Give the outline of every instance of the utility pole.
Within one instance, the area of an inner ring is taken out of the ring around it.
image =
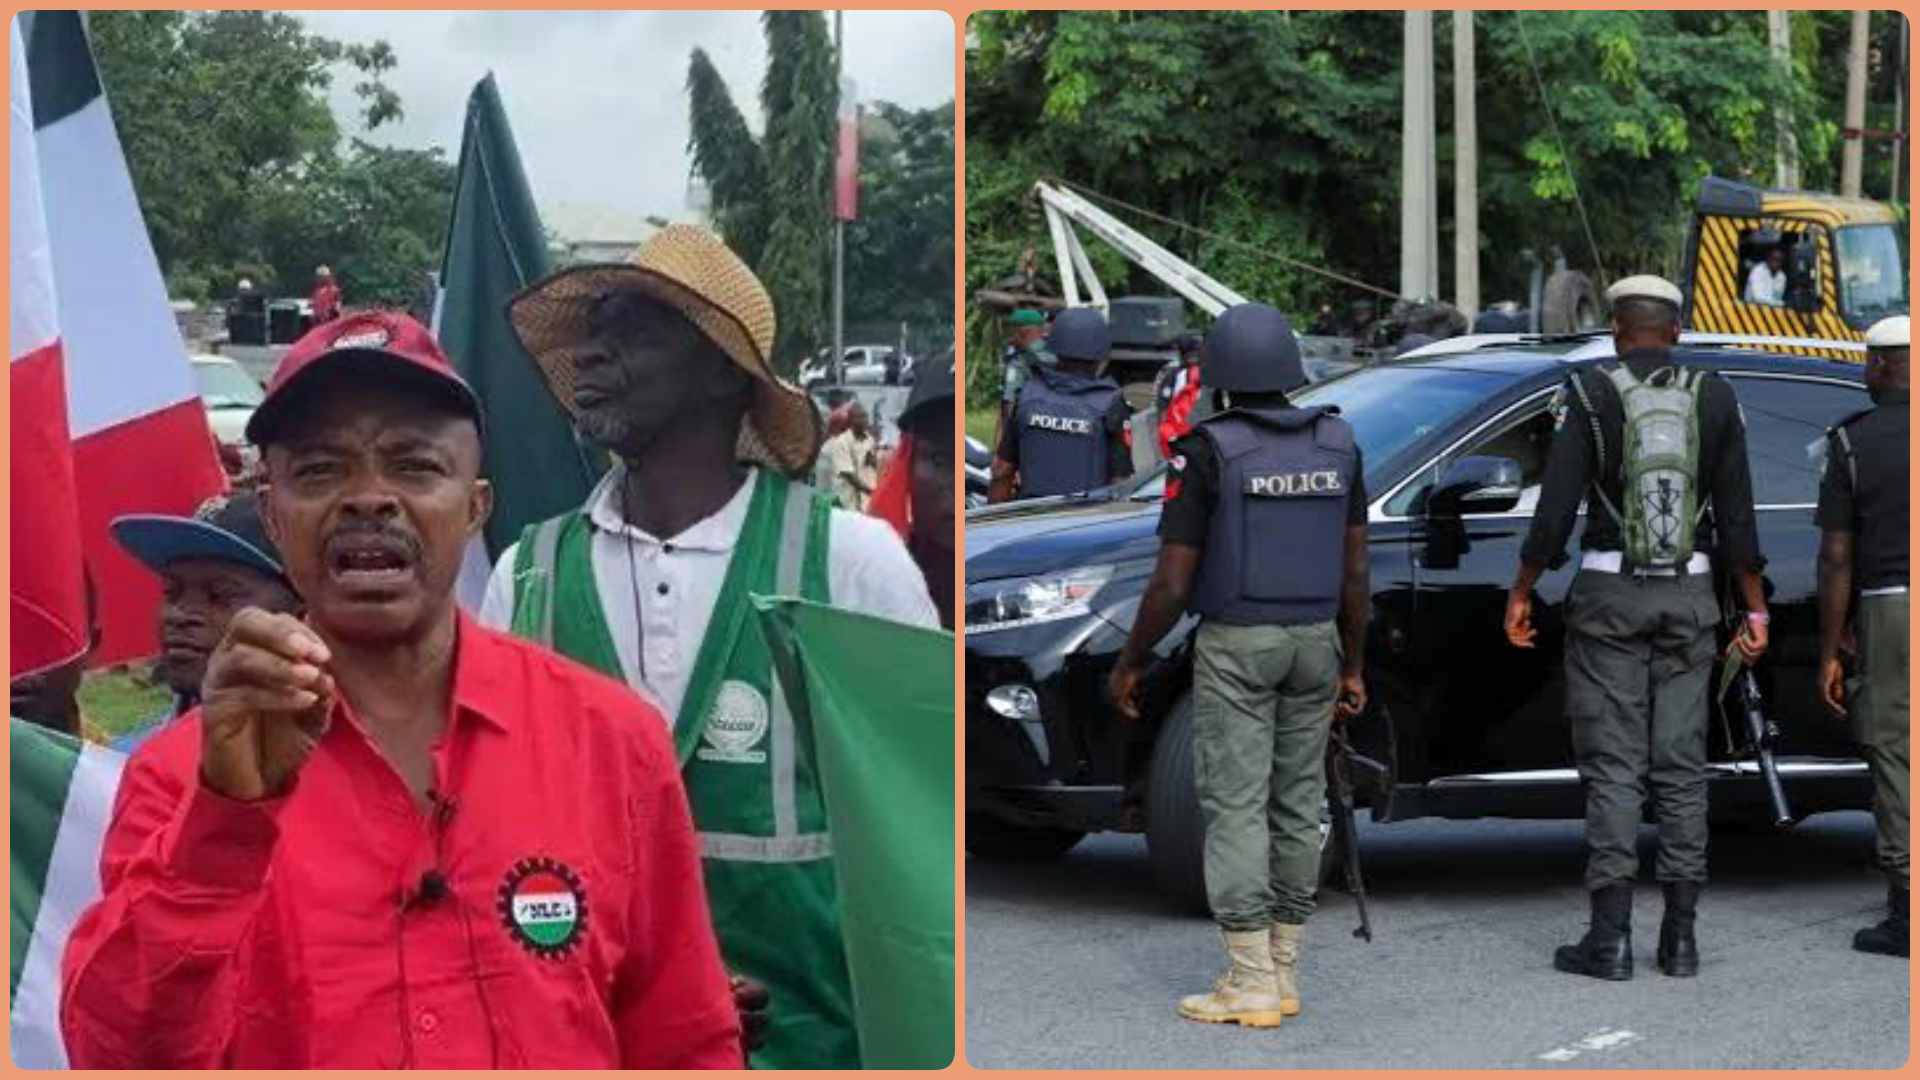
[[[1797,189],[1800,185],[1798,166],[1797,141],[1794,132],[1794,118],[1786,106],[1780,106],[1776,114],[1777,138],[1775,187],[1783,189]],[[1769,44],[1775,62],[1786,76],[1792,77],[1791,34],[1790,12],[1786,10],[1767,10]]]
[[[1906,171],[1908,149],[1909,113],[1910,102],[1907,88],[1908,70],[1909,28],[1907,19],[1903,15],[1899,20],[1900,35],[1896,84],[1895,136],[1892,147],[1892,169],[1888,199],[1895,202],[1901,199],[1902,178]]]
[[[1432,11],[1408,11],[1405,16],[1403,94],[1403,163],[1401,209],[1401,294],[1415,300],[1438,296],[1438,269],[1434,143]]]
[[[837,214],[834,227],[833,262],[833,312],[832,325],[833,356],[832,368],[836,383],[842,382],[845,353],[844,308],[845,224]],[[844,40],[843,11],[836,9],[834,17],[835,88],[841,93],[844,69]],[[840,111],[836,108],[836,126]]]
[[[1473,14],[1466,9],[1453,12],[1453,61],[1454,129],[1456,152],[1454,185],[1456,306],[1470,322],[1478,312],[1480,307],[1478,262],[1477,146],[1476,90]]]
[[[1841,194],[1847,197],[1859,197],[1862,192],[1862,158],[1864,142],[1867,54],[1870,11],[1857,10],[1852,13],[1846,89]]]

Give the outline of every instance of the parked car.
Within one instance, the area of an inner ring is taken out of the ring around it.
[[[201,399],[207,412],[210,427],[217,441],[223,467],[231,477],[241,475],[257,460],[257,450],[246,440],[245,429],[255,409],[264,399],[264,389],[234,359],[214,354],[194,354],[190,357]]]
[[[1302,391],[1299,403],[1340,406],[1364,451],[1372,601],[1366,673],[1372,704],[1350,729],[1356,751],[1384,765],[1386,779],[1356,794],[1380,823],[1424,817],[1578,818],[1584,807],[1562,703],[1563,605],[1578,559],[1542,577],[1534,606],[1539,648],[1512,650],[1501,631],[1504,601],[1537,496],[1553,429],[1548,401],[1569,372],[1612,356],[1611,339],[1431,346],[1424,357],[1372,365]],[[1192,775],[1191,648],[1197,621],[1189,615],[1170,633],[1142,687],[1143,722],[1122,725],[1105,693],[1106,680],[1135,617],[1155,556],[1165,470],[1101,492],[972,510],[966,524],[967,848],[977,857],[1041,857],[1065,852],[1087,833],[1110,830],[1145,832],[1154,873],[1164,890],[1189,905],[1202,904],[1201,823]],[[1683,343],[1677,362],[1725,374],[1744,409],[1772,618],[1772,647],[1757,671],[1769,709],[1785,732],[1777,753],[1797,815],[1869,806],[1869,781],[1843,726],[1824,716],[1817,699],[1816,528],[1812,519],[1828,426],[1869,404],[1858,365]],[[1709,727],[1715,820],[1760,821],[1765,797],[1753,764],[1732,753],[1717,704]]]
[[[911,382],[913,358],[888,345],[858,345],[845,347],[839,381],[841,385],[905,385]],[[801,385],[807,389],[832,382],[834,377],[831,360],[832,350],[828,347],[822,349],[802,364],[799,375]]]

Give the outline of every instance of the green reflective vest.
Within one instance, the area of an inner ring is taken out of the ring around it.
[[[830,603],[827,572],[829,504],[815,492],[769,472],[756,470],[747,518],[739,536],[674,729],[674,741],[701,844],[713,921],[728,969],[766,983],[770,993],[768,1038],[751,1063],[756,1068],[858,1068],[860,1063],[832,863],[832,848],[811,747],[799,740],[782,688],[774,678],[766,643],[750,612],[749,595],[793,596]],[[590,555],[592,528],[583,509],[528,527],[520,539],[514,571],[515,595],[512,631],[623,682],[625,678],[595,584]]]

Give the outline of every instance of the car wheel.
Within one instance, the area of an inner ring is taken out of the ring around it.
[[[1146,832],[1151,868],[1160,891],[1181,908],[1202,914],[1208,911],[1204,871],[1205,824],[1198,798],[1194,771],[1192,698],[1188,693],[1175,703],[1160,731],[1150,764]],[[1338,886],[1345,884],[1339,849],[1332,841],[1330,809],[1323,800],[1319,833],[1320,855],[1317,885]]]
[[[969,813],[966,817],[966,851],[983,859],[1012,861],[1049,859],[1064,855],[1084,838],[1084,832],[1015,825],[982,813]]]
[[[1318,874],[1318,883],[1320,887],[1346,891],[1346,886],[1342,856],[1338,845],[1334,842],[1331,821],[1331,803],[1323,798],[1320,827],[1320,860]]]
[[[1204,914],[1208,909],[1204,875],[1204,820],[1198,800],[1194,769],[1192,696],[1186,693],[1177,700],[1161,727],[1150,762],[1146,832],[1151,870],[1161,892],[1182,909]]]

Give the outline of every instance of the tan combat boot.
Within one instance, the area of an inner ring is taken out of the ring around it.
[[[1222,932],[1231,967],[1211,993],[1186,997],[1179,1003],[1178,1012],[1184,1018],[1207,1023],[1235,1023],[1249,1027],[1278,1027],[1284,1017],[1280,1000],[1275,992],[1273,964],[1267,934],[1261,931]]]
[[[1275,969],[1275,983],[1283,1014],[1289,1017],[1299,1015],[1301,1007],[1295,975],[1295,969],[1305,925],[1276,923],[1271,926],[1270,944],[1272,961]]]

